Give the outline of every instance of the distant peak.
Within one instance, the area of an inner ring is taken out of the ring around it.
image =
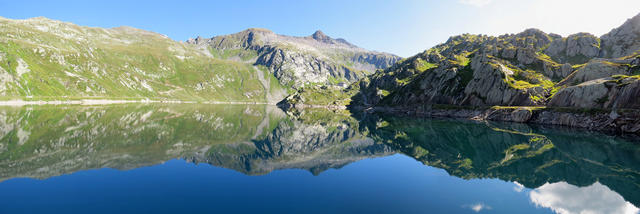
[[[324,42],[330,42],[331,40],[331,38],[325,34],[320,30],[317,30],[316,32],[312,34],[312,38],[319,41]]]
[[[320,38],[329,37],[320,30],[318,30],[316,31],[311,35],[315,38]]]

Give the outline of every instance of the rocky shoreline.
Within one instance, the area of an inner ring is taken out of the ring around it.
[[[546,125],[555,125],[571,127],[618,134],[640,134],[640,110],[634,109],[619,109],[615,111],[600,109],[551,108],[539,107],[499,107],[468,109],[459,108],[455,109],[415,109],[401,108],[379,107],[374,107],[370,108],[359,108],[359,110],[372,113],[388,113],[396,115],[409,115],[423,117],[433,117],[462,118],[474,120],[495,121],[513,122]]]
[[[640,135],[640,109],[619,109],[615,110],[599,109],[554,107],[536,106],[504,106],[482,107],[460,106],[432,106],[431,108],[415,107],[374,107],[352,106],[320,105],[290,104],[285,102],[277,105],[285,111],[300,110],[310,108],[322,108],[334,111],[348,109],[353,112],[378,113],[400,116],[434,117],[449,118],[457,118],[484,121],[496,121],[563,126],[590,130],[616,134],[636,134]]]

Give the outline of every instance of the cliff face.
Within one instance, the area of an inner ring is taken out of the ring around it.
[[[390,54],[370,51],[363,49],[349,43],[343,39],[334,39],[319,31],[310,36],[304,37],[298,37],[279,35],[265,29],[250,29],[236,34],[218,36],[208,39],[199,38],[187,41],[203,49],[209,49],[225,58],[234,59],[266,67],[283,85],[292,86],[298,89],[309,83],[317,83],[329,85],[353,82],[376,70],[385,68],[393,64],[401,58]]]

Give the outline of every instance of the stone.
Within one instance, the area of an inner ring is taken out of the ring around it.
[[[513,122],[525,122],[529,121],[530,118],[531,120],[532,115],[532,111],[528,109],[524,108],[518,108],[511,112],[511,117]]]

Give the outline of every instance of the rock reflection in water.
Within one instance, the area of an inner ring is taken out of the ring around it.
[[[88,169],[111,168],[125,170],[154,165],[178,158],[197,163],[205,163],[234,170],[250,175],[265,175],[275,170],[296,168],[307,170],[316,175],[330,168],[339,168],[359,160],[401,153],[411,157],[429,166],[444,169],[451,175],[466,179],[492,178],[517,183],[516,191],[529,191],[531,201],[541,207],[546,207],[560,213],[601,212],[625,213],[638,211],[640,200],[640,145],[637,140],[583,131],[544,127],[534,127],[522,124],[492,123],[443,119],[422,119],[368,115],[353,117],[347,112],[336,112],[320,109],[310,109],[286,114],[273,106],[259,105],[141,105],[0,107],[0,180],[22,177],[43,179]]]

